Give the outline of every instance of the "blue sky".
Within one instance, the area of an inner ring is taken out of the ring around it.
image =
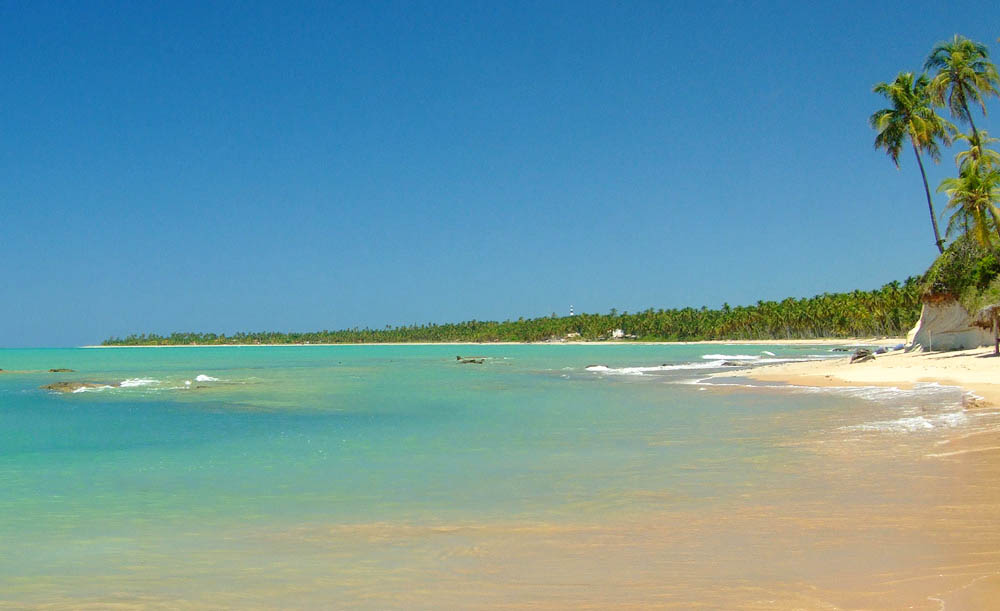
[[[0,90],[0,252],[5,280],[0,297],[0,346],[75,346],[133,332],[305,330],[563,314],[571,304],[580,312],[746,303],[876,286],[922,272],[936,255],[915,162],[904,154],[901,172],[873,144],[867,117],[883,104],[870,87],[902,70],[919,70],[933,44],[957,32],[986,43],[1000,60],[1000,6],[993,2],[832,3],[818,8],[789,3],[315,3],[7,3],[0,4],[0,44],[4,85]],[[930,173],[932,186],[952,171],[953,150]],[[976,124],[995,132],[993,115]]]

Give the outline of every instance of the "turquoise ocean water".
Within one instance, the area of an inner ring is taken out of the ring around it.
[[[516,563],[566,567],[565,557],[587,558],[586,551],[571,551],[575,535],[608,524],[642,523],[660,515],[693,516],[715,514],[757,493],[821,499],[826,493],[810,443],[907,443],[917,437],[971,426],[956,389],[929,387],[907,393],[876,388],[823,392],[699,383],[706,374],[726,370],[721,361],[735,358],[749,363],[839,356],[821,346],[640,345],[436,345],[0,350],[0,400],[0,605],[181,607],[310,606],[434,606],[493,591],[495,598],[474,599],[485,605],[505,601]],[[108,387],[61,394],[39,388],[54,381],[89,381]],[[680,541],[657,552],[667,559],[703,548]],[[588,560],[575,577],[601,573],[601,562]],[[518,540],[557,546],[526,553]],[[460,364],[456,355],[487,357],[483,364]],[[72,368],[73,373],[47,373],[49,368]],[[572,530],[563,548],[560,527]]]

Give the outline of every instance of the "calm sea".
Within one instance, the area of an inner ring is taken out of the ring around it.
[[[965,410],[958,389],[929,385],[910,391],[868,388],[833,390],[748,385],[741,379],[702,380],[734,361],[753,363],[838,357],[826,346],[629,345],[438,345],[0,350],[0,445],[0,607],[89,608],[409,608],[679,606],[819,605],[854,600],[878,606],[879,584],[870,575],[907,576],[979,549],[951,550],[933,537],[933,515],[920,509],[940,486],[955,486],[952,462],[926,457],[944,442],[996,429],[996,414]],[[983,507],[972,482],[948,498],[954,506]],[[99,387],[63,394],[39,387],[56,381],[86,381]],[[483,363],[460,363],[458,357],[482,357]]]

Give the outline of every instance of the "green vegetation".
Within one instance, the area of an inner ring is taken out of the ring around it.
[[[972,235],[967,234],[950,244],[945,253],[936,260],[925,274],[921,282],[921,289],[924,299],[931,301],[957,299],[970,312],[974,313],[985,305],[1000,302],[1000,248],[993,246],[984,246]]]
[[[805,339],[827,337],[894,336],[904,334],[919,318],[922,287],[918,278],[908,278],[904,283],[892,282],[877,290],[823,295],[802,299],[789,298],[780,302],[762,301],[752,306],[731,307],[727,304],[720,309],[695,308],[648,310],[635,313],[583,314],[499,322],[471,320],[463,323],[414,325],[381,329],[355,329],[306,333],[240,333],[228,336],[211,333],[175,333],[165,336],[143,334],[105,340],[104,345],[272,344],[325,343],[454,342],[544,341],[578,333],[583,340],[607,339],[616,328],[643,341],[677,341],[745,339]]]

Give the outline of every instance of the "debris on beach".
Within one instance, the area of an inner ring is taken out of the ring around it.
[[[866,348],[858,348],[851,357],[850,364],[860,363],[868,361],[875,360],[875,356],[871,350]]]

